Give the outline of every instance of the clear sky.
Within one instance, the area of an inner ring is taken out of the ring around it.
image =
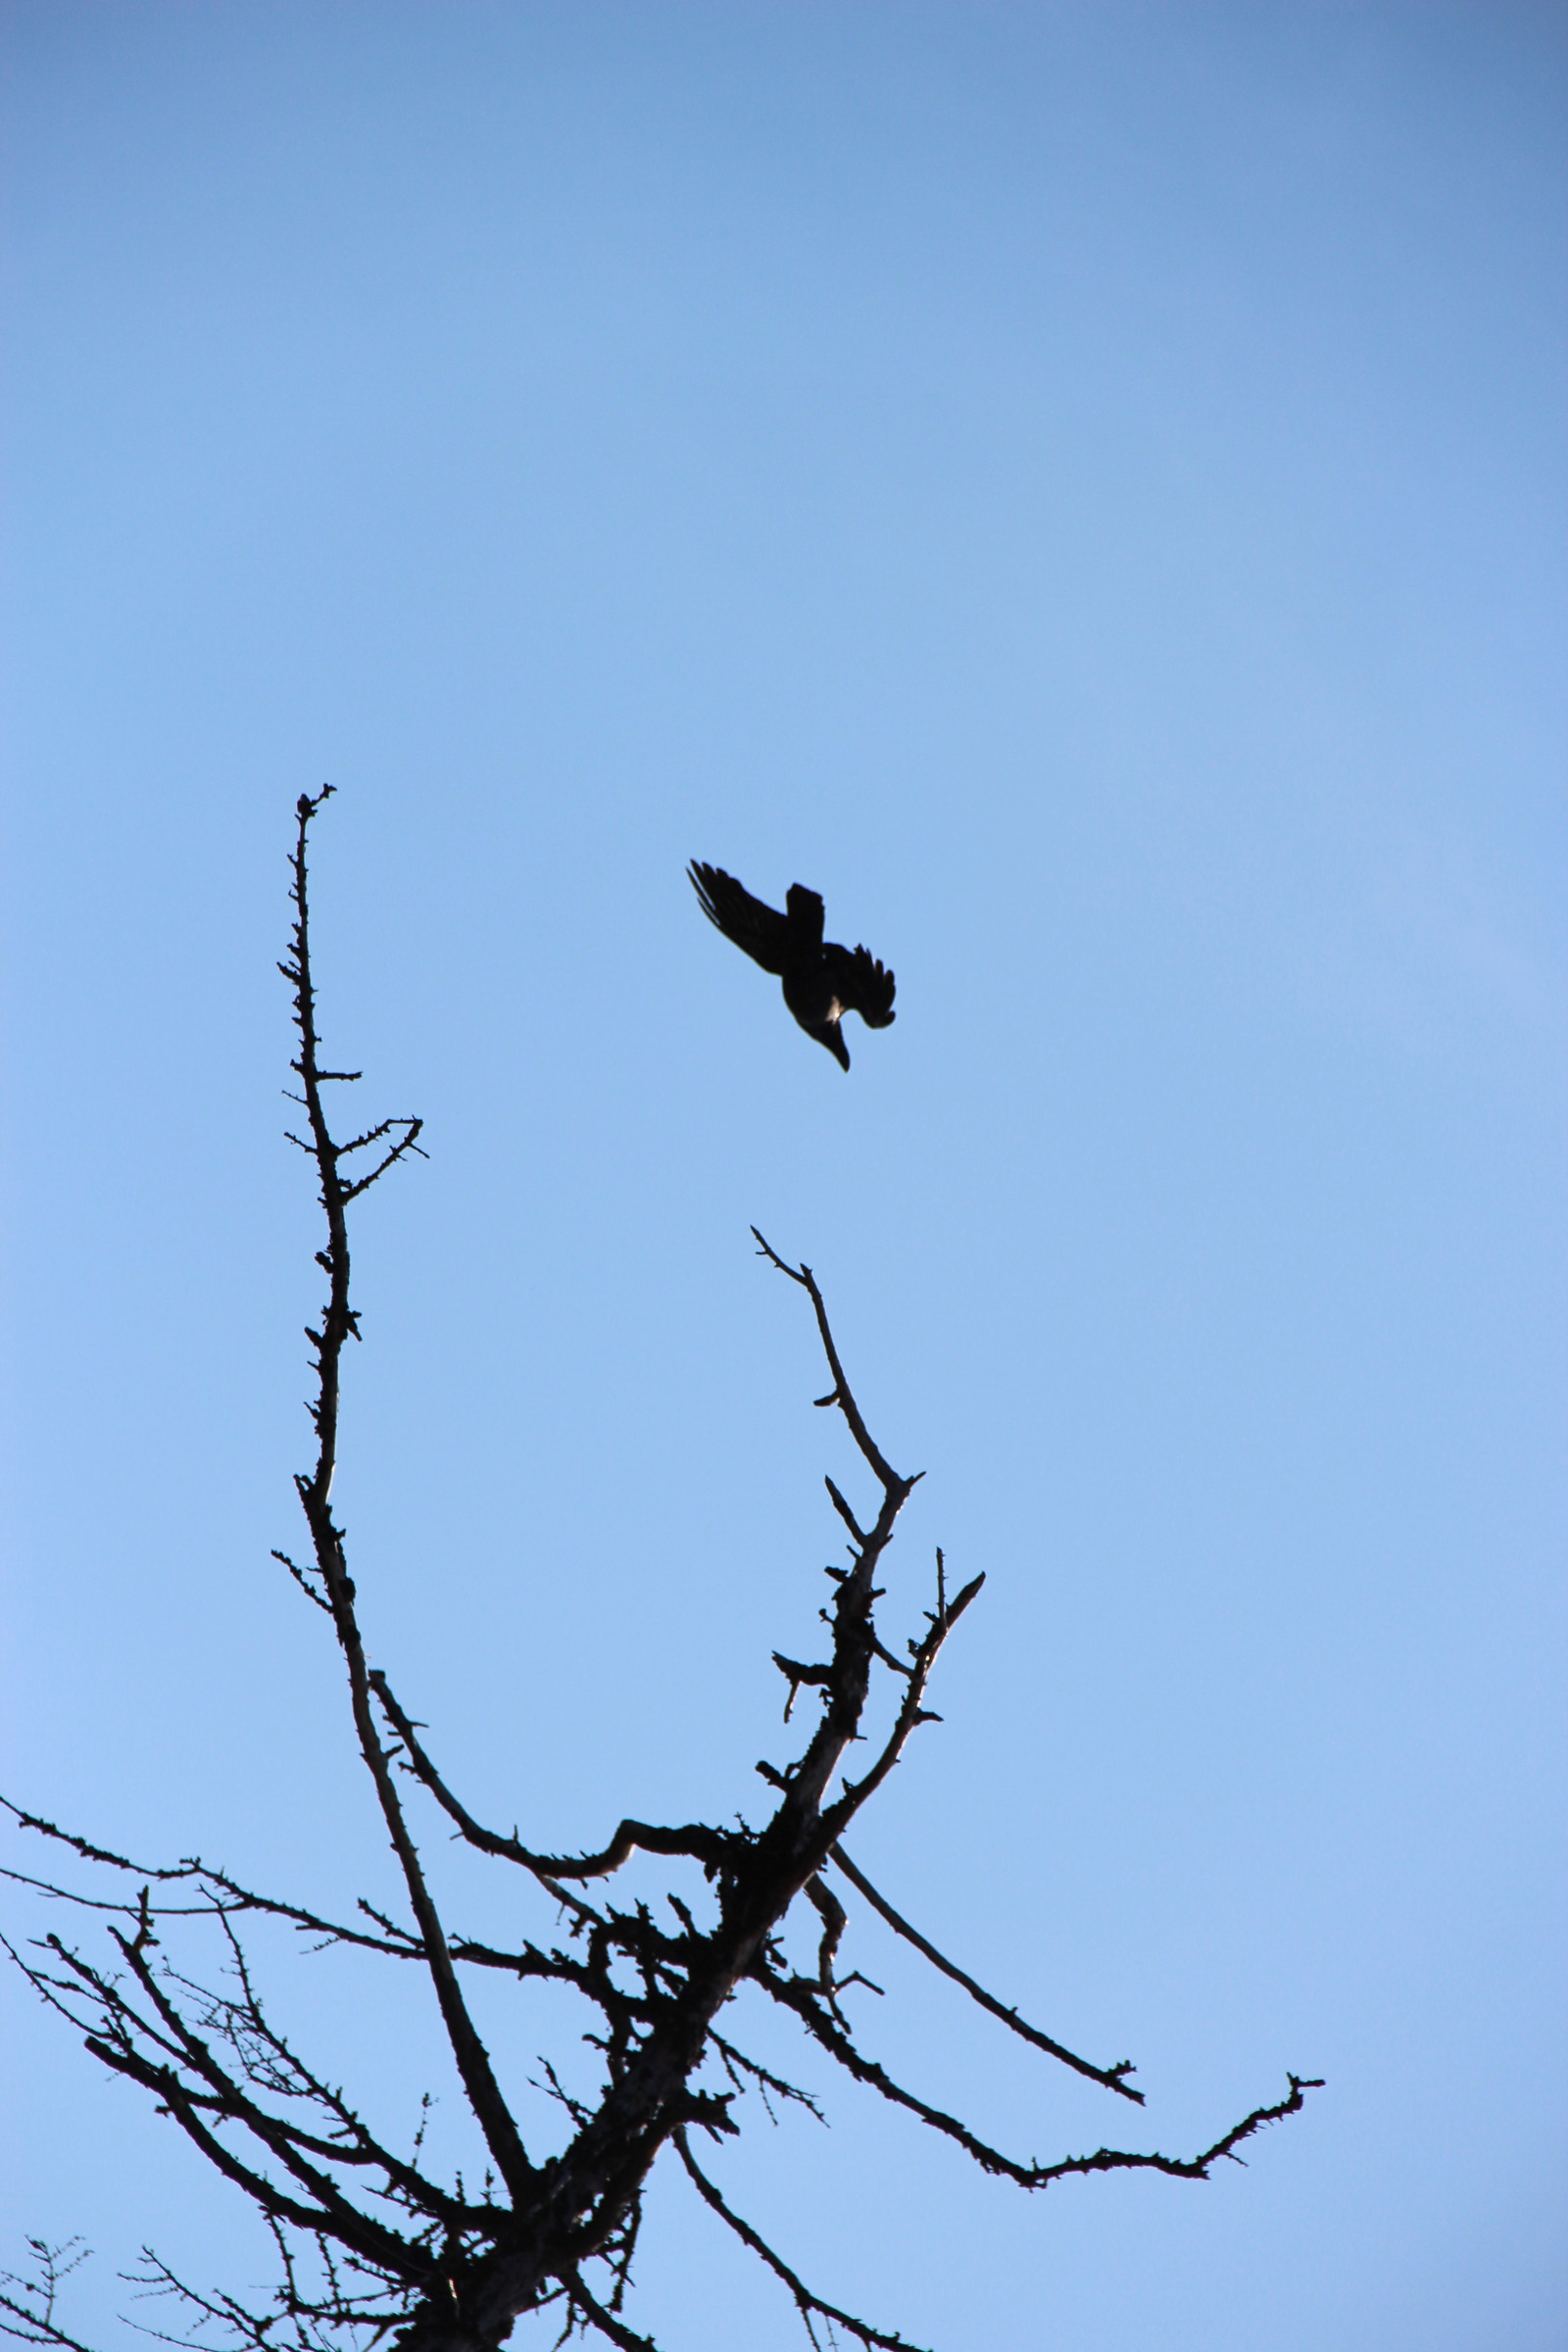
[[[374,1651],[478,1808],[542,1845],[595,1844],[626,1813],[722,1819],[758,1797],[753,1759],[782,1752],[773,1646],[802,1655],[840,1534],[820,1486],[853,1478],[800,1298],[754,1257],[748,1225],[814,1264],[883,1448],[925,1481],[904,1523],[889,1604],[915,1622],[944,1547],[989,1584],[940,1671],[943,1724],[924,1735],[851,1848],[891,1898],[1044,2029],[1104,2061],[1132,2057],[1150,2101],[1132,2129],[1175,2153],[1279,2093],[1288,2068],[1329,2087],[1208,2186],[1150,2179],[1071,2181],[1030,2201],[844,2083],[831,2128],[760,2123],[714,2169],[821,2292],[944,2352],[1558,2352],[1566,2337],[1563,1342],[1565,14],[1561,7],[15,0],[3,9],[8,318],[10,1571],[6,1780],[13,1791],[150,1859],[197,1851],[302,1900],[385,1885],[369,1798],[317,1620],[268,1558],[298,1536],[289,1475],[306,1456],[303,1324],[318,1302],[309,1172],[284,1144],[284,856],[301,790],[338,792],[318,829],[318,910],[329,1057],[365,1069],[367,1107],[426,1117],[428,1162],[365,1207],[340,1500]],[[97,2251],[71,2307],[107,2346],[145,2239],[202,2281],[264,2276],[249,2215],[128,2089],[6,1986],[12,2241],[80,2231]],[[889,1997],[864,1996],[867,2044],[1023,2156],[1083,2151],[1124,2132],[1131,2113],[997,2034],[857,1913],[846,1953]],[[899,1017],[845,1076],[702,918],[681,874],[695,855],[777,901],[795,879],[898,970]],[[794,2344],[798,2324],[774,2285],[673,2180],[656,2192],[634,2317],[671,2352]],[[279,1957],[274,1983],[311,2047],[413,2123],[428,2030],[347,1968]],[[486,2014],[514,2083],[558,2029],[519,2005]]]

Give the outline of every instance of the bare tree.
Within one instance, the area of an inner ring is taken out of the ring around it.
[[[906,2344],[821,2296],[728,2201],[693,2146],[738,2132],[744,2096],[815,2103],[732,2039],[727,2014],[743,1989],[778,2006],[847,2076],[953,2141],[983,2170],[1034,2191],[1067,2175],[1140,2169],[1197,2180],[1265,2125],[1298,2112],[1313,2082],[1290,2076],[1284,2098],[1253,2110],[1199,2153],[1185,2158],[1107,2147],[1045,2164],[1017,2160],[891,2077],[862,2047],[840,1999],[855,1976],[838,1974],[847,1922],[840,1882],[1009,2033],[1125,2102],[1143,2104],[1128,2061],[1102,2068],[1036,2029],[945,1957],[876,1890],[845,1850],[845,1838],[929,1713],[926,1693],[941,1648],[981,1589],[981,1576],[950,1593],[939,1550],[931,1605],[901,1650],[879,1630],[877,1575],[916,1478],[897,1472],[871,1435],[843,1365],[817,1280],[757,1236],[760,1255],[803,1295],[815,1320],[831,1385],[817,1403],[840,1411],[870,1478],[868,1506],[825,1484],[849,1538],[849,1566],[832,1569],[823,1658],[774,1657],[787,1688],[786,1722],[803,1691],[814,1694],[814,1719],[786,1767],[759,1766],[773,1795],[759,1827],[622,1821],[601,1853],[546,1854],[484,1823],[442,1774],[405,1701],[368,1659],[355,1586],[331,1504],[345,1343],[358,1332],[350,1283],[349,1210],[420,1145],[417,1118],[387,1118],[339,1143],[327,1118],[325,1090],[360,1074],[322,1067],[312,968],[307,861],[309,830],[330,788],[297,804],[291,956],[280,967],[293,992],[302,1134],[319,1183],[327,1302],[313,1330],[315,1464],[295,1481],[311,1544],[306,1560],[274,1555],[328,1623],[345,1670],[354,1732],[404,1888],[400,1917],[363,1902],[339,1919],[257,1891],[199,1860],[152,1868],[13,1805],[15,1823],[112,1880],[95,1895],[29,1872],[6,1874],[47,1894],[108,1914],[109,1954],[98,1958],[54,1935],[11,1952],[43,2001],[77,2029],[103,2066],[140,2085],[263,2217],[277,2250],[278,2285],[262,2306],[188,2285],[151,2255],[143,2279],[183,2299],[189,2340],[319,2352],[393,2338],[401,2352],[492,2352],[522,2315],[554,2309],[565,2338],[592,2331],[626,2349],[649,2344],[622,2317],[647,2180],[666,2149],[710,2209],[783,2283],[815,2345],[836,2329],[868,2348]],[[424,1975],[488,2168],[478,2192],[427,2160],[421,2133],[390,2146],[337,2083],[330,2058],[311,2061],[273,2023],[243,1937],[262,1919]],[[555,2152],[526,2147],[508,2089],[475,2025],[467,1993],[479,1972],[569,1989],[587,2007],[601,2079],[592,2097],[574,2096],[545,2063],[566,2122]],[[517,1872],[540,1900],[543,1939],[502,1948],[449,1931],[412,1825],[414,1807],[433,1808],[471,1850]],[[30,2240],[31,2267],[0,2282],[0,2325],[25,2341],[82,2352],[58,2319],[57,2288],[76,2254]],[[612,1878],[635,1850],[696,1866],[662,1917],[585,1890]],[[815,1969],[792,1966],[781,1941],[786,1916],[802,1896],[817,1915]],[[219,1989],[176,1968],[168,1940],[194,1932],[216,1938]],[[863,1742],[870,1761],[855,1777],[851,1749]]]

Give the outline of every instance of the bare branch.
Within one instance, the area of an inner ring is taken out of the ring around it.
[[[31,2235],[24,2240],[32,2260],[32,2275],[0,2271],[0,2332],[27,2344],[61,2348],[59,2352],[89,2352],[89,2348],[63,2328],[55,2316],[58,2293],[63,2281],[88,2259],[89,2252],[78,2237],[59,2246]]]
[[[780,1271],[808,1291],[815,1312],[818,1328],[835,1385],[830,1396],[815,1401],[824,1404],[836,1403],[843,1412],[857,1445],[886,1491],[898,1488],[909,1491],[920,1476],[903,1481],[886,1461],[870,1436],[842,1367],[821,1294],[809,1266],[793,1267],[780,1257],[755,1226],[751,1228],[762,1254]]]
[[[584,1857],[555,1857],[536,1854],[523,1847],[514,1835],[508,1837],[486,1830],[472,1817],[447,1786],[418,1740],[416,1729],[390,1690],[384,1672],[372,1669],[367,1677],[408,1752],[411,1767],[469,1843],[494,1856],[515,1862],[545,1880],[582,1880],[613,1874],[638,1849],[668,1856],[690,1856],[715,1869],[722,1860],[728,1843],[723,1834],[700,1824],[672,1830],[625,1819],[603,1853]]]
[[[587,2317],[593,2327],[624,2352],[659,2352],[653,2339],[635,2332],[612,2311],[600,2304],[583,2282],[579,2272],[568,2268],[564,2273],[570,2303]]]
[[[867,1540],[865,1531],[860,1528],[851,1507],[831,1477],[824,1477],[824,1485],[835,1507],[848,1528],[858,1546],[863,1546]]]
[[[847,1924],[847,1915],[843,1906],[818,1876],[807,1882],[806,1893],[823,1922],[818,1958],[818,1981],[824,1998],[836,2006],[835,1995],[834,1960]]]
[[[754,2081],[765,2103],[770,2092],[791,2103],[805,2106],[819,2123],[826,2123],[821,2108],[811,2095],[772,2073],[748,2057],[715,2032],[711,2032],[709,2039],[734,2082],[741,2074]]]
[[[1034,2190],[1066,2176],[1121,2169],[1151,2169],[1176,2178],[1207,2179],[1210,2166],[1265,2125],[1300,2110],[1305,2090],[1323,2086],[1321,2080],[1289,2076],[1290,2093],[1283,2103],[1255,2110],[1204,2152],[1191,2159],[1171,2158],[1159,2153],[1100,2149],[1093,2156],[1068,2158],[1050,2164],[1022,2163],[985,2142],[958,2119],[931,2105],[894,2082],[879,2065],[864,2056],[820,2002],[815,1984],[799,1977],[788,1979],[760,1964],[753,1973],[774,1998],[801,2018],[812,2035],[853,2077],[961,2146],[985,2171],[1009,2179],[1017,2185]]]
[[[426,1962],[460,2077],[492,2157],[514,2195],[525,2195],[534,2172],[459,1986],[440,1919],[406,1823],[371,1711],[368,1674],[340,1533],[332,1519],[329,1501],[335,1468],[342,1346],[356,1325],[350,1301],[350,1261],[346,1214],[348,1204],[416,1143],[420,1122],[407,1119],[403,1141],[369,1177],[346,1187],[339,1173],[341,1151],[331,1137],[321,1099],[310,944],[307,855],[309,826],[332,789],[327,785],[318,797],[302,796],[298,803],[292,895],[296,910],[291,964],[282,967],[293,982],[300,1054],[294,1065],[304,1090],[329,1240],[322,1255],[331,1289],[319,1335],[314,1335],[318,1391],[312,1410],[319,1446],[315,1476],[296,1481],[349,1677],[351,1701],[362,1755],[370,1774],[420,1933]]]
[[[761,2237],[760,2233],[731,2209],[695,2161],[684,2129],[674,2134],[675,2144],[687,2171],[705,2201],[760,2259],[778,2276],[792,2293],[813,2343],[817,2342],[810,2324],[813,2314],[849,2331],[867,2347],[877,2348],[877,2352],[918,2352],[901,2333],[887,2334],[817,2296]]]
[[[924,1955],[939,1971],[962,1986],[980,2005],[1021,2037],[1087,2078],[1142,2105],[1145,2094],[1131,2086],[1124,2078],[1133,2071],[1132,2062],[1122,2062],[1106,2070],[1083,2060],[1021,2019],[1015,2009],[1007,2008],[942,1954],[881,1896],[848,1856],[841,1845],[833,1845],[830,1858],[889,1926]]]

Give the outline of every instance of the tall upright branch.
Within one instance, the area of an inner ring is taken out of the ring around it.
[[[356,1734],[409,1894],[444,2025],[463,2085],[498,2170],[514,2196],[525,2194],[533,2170],[467,2008],[376,1726],[366,1660],[355,1609],[355,1587],[347,1572],[343,1535],[332,1516],[330,1498],[336,1471],[342,1350],[359,1332],[351,1298],[347,1207],[400,1160],[416,1151],[423,1121],[412,1116],[383,1122],[342,1146],[333,1139],[321,1098],[324,1083],[354,1083],[360,1073],[326,1071],[320,1067],[311,956],[307,844],[311,822],[333,789],[329,784],[318,795],[299,797],[291,897],[296,911],[291,960],[278,967],[292,984],[300,1052],[292,1066],[300,1080],[311,1135],[307,1149],[315,1159],[327,1230],[327,1246],[317,1257],[328,1275],[329,1295],[319,1330],[307,1329],[316,1356],[318,1394],[311,1410],[318,1444],[315,1474],[295,1479],[335,1631],[347,1667]],[[367,1175],[345,1182],[341,1165],[352,1153],[377,1146],[390,1135],[395,1138]]]

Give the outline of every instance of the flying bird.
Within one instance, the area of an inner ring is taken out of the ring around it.
[[[870,1028],[886,1027],[894,1021],[895,977],[860,945],[852,952],[823,938],[824,906],[820,895],[798,884],[790,886],[783,914],[751,895],[739,881],[721,869],[693,860],[688,870],[702,907],[712,923],[765,970],[782,978],[784,1000],[800,1026],[833,1054],[847,1072],[851,1058],[842,1031],[843,1014],[855,1010]]]

